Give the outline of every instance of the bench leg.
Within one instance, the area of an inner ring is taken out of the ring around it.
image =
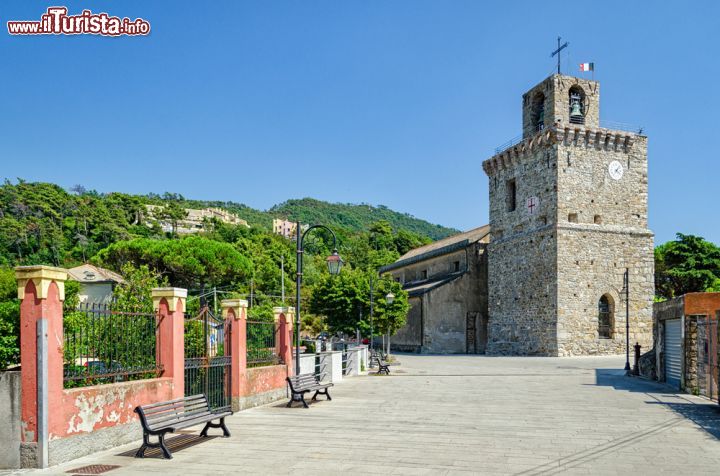
[[[144,431],[143,438],[143,444],[140,449],[139,448],[134,457],[139,458],[144,458],[144,455],[147,448],[160,448],[163,454],[164,458],[168,459],[172,459],[172,456],[168,448],[166,447],[164,439],[165,433],[158,435],[158,443],[151,443],[149,440],[149,434]]]
[[[164,439],[165,434],[160,434],[159,437],[159,445],[162,451],[165,458],[168,459],[172,459],[172,456],[168,448],[166,447]]]
[[[326,389],[322,390],[317,390],[312,398],[313,401],[317,399],[316,398],[319,394],[321,395],[325,395],[327,399],[328,400],[332,400],[331,395],[330,397],[328,390],[330,389]]]
[[[143,434],[143,443],[141,447],[138,450],[135,455],[136,458],[144,458],[144,454],[146,450],[150,445],[149,439],[149,435],[145,432]]]
[[[230,437],[231,435],[229,431],[224,422],[224,417],[221,417],[219,423],[216,424],[211,421],[207,422],[200,434],[203,438],[208,436],[208,428],[221,428],[223,431],[223,437]]]
[[[292,406],[292,403],[298,401],[298,402],[302,402],[305,408],[309,408],[306,401],[305,402],[304,396],[306,392],[303,392],[299,393],[293,393],[291,399],[286,406],[288,408]]]

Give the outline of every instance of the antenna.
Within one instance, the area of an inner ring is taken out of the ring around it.
[[[557,70],[558,74],[561,74],[561,59],[560,52],[567,47],[568,47],[569,43],[570,42],[565,42],[564,44],[560,45],[561,39],[559,35],[557,39],[558,47],[556,50],[551,53],[551,57],[553,57],[557,55]]]

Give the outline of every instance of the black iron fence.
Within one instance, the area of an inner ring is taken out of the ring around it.
[[[276,330],[274,322],[251,321],[247,321],[247,367],[253,367],[278,364],[280,360],[277,354],[276,347]]]
[[[204,306],[197,315],[186,314],[184,325],[184,351],[185,355],[184,392],[185,396],[203,394],[207,397],[210,408],[215,411],[229,410],[231,406],[231,359],[229,341],[231,328],[225,321],[211,312],[208,307]]]
[[[157,319],[155,313],[142,313],[124,312],[114,309],[112,305],[82,304],[76,308],[65,311],[63,320],[64,334],[64,345],[63,350],[64,362],[63,379],[65,388],[69,388],[157,377],[162,370],[157,361],[156,337],[157,329]]]

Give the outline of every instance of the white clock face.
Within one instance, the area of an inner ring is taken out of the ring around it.
[[[617,161],[612,161],[609,165],[608,169],[610,174],[611,178],[615,180],[619,180],[622,178],[624,171],[623,167],[621,163]]]

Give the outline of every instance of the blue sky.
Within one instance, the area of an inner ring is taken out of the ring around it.
[[[372,1],[52,2],[5,0],[0,4],[0,59],[0,177],[54,182],[66,187],[78,184],[104,192],[178,192],[190,198],[232,200],[263,209],[289,198],[312,197],[337,202],[382,204],[436,223],[466,229],[488,222],[487,180],[480,165],[497,146],[520,133],[521,94],[553,72],[554,60],[549,56],[559,34],[571,43],[563,59],[568,73],[577,74],[577,63],[593,61],[602,89],[601,118],[644,126],[649,137],[650,223],[658,243],[672,239],[676,232],[698,234],[720,244],[720,223],[717,210],[720,155],[715,144],[720,98],[716,85],[720,72],[720,3],[708,2],[597,2]],[[49,5],[68,5],[71,14],[86,8],[114,15],[149,19],[153,32],[148,37],[39,36],[10,37],[4,24],[8,20],[37,20]]]

